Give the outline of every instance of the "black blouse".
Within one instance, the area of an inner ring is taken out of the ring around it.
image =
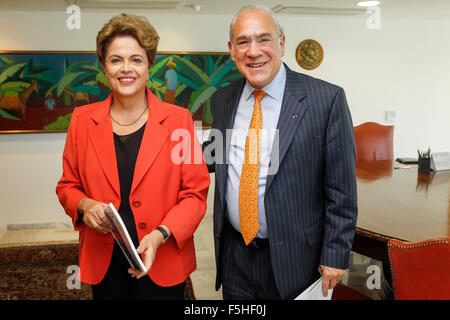
[[[139,130],[127,135],[118,135],[114,132],[114,139],[120,185],[121,203],[118,211],[125,225],[136,248],[137,248],[139,244],[134,217],[130,206],[129,199],[134,173],[135,166],[143,135],[145,127],[145,123]]]

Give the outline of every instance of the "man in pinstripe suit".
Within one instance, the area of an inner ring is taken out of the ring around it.
[[[230,40],[228,44],[232,58],[244,78],[217,91],[212,98],[213,127],[209,140],[204,145],[204,155],[210,171],[215,171],[214,232],[217,271],[216,291],[222,283],[223,299],[292,299],[321,276],[323,280],[322,288],[324,295],[340,281],[347,268],[356,225],[357,207],[353,127],[343,88],[290,70],[281,60],[284,53],[285,37],[281,28],[269,9],[258,5],[250,5],[243,8],[237,13],[230,26]],[[253,95],[255,89],[262,89],[265,94],[260,103],[262,115],[262,132],[259,150],[259,174],[257,185],[257,218],[259,222],[256,236],[248,245],[243,239],[240,220],[239,190],[245,151],[246,135],[239,134],[248,129],[253,117],[255,99]]]

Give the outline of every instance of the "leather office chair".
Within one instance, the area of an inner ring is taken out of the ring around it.
[[[393,134],[394,126],[387,126],[372,122],[367,122],[354,127],[355,144],[356,144],[357,161],[387,160],[393,159]]]
[[[341,283],[338,283],[335,287],[332,295],[331,300],[371,300],[373,299],[360,292],[348,286]]]
[[[395,299],[400,300],[450,300],[450,238],[436,238],[418,242],[405,242],[397,240],[390,240],[388,243],[388,249]]]

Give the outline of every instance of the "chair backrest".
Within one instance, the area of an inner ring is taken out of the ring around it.
[[[393,282],[394,295],[397,300],[446,300],[450,299],[450,238],[436,238],[418,242],[405,242],[397,240],[389,240],[388,247],[389,258]]]
[[[367,122],[354,127],[355,143],[356,145],[357,161],[388,160],[393,159],[393,134],[394,126],[387,126],[372,122]]]

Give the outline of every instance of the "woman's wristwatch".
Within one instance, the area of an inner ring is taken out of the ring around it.
[[[163,237],[163,243],[162,241],[163,245],[167,240],[169,237],[168,233],[167,232],[162,226],[159,226],[154,229],[157,230],[162,233]]]

